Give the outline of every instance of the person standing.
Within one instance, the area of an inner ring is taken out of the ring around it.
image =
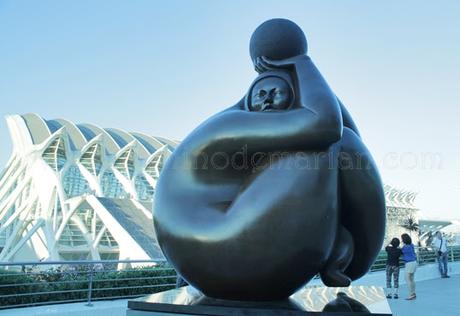
[[[401,234],[401,238],[404,244],[401,250],[403,259],[405,264],[405,275],[406,281],[409,291],[409,295],[405,300],[412,300],[416,299],[415,286],[415,272],[417,268],[417,260],[415,251],[414,246],[412,243],[411,237],[407,234]]]
[[[438,264],[438,268],[442,278],[449,278],[448,273],[447,275],[448,270],[447,265],[448,259],[448,255],[447,242],[440,231],[436,231],[436,238],[434,241],[434,245],[437,257]]]
[[[393,286],[394,290],[393,297],[394,299],[398,299],[399,279],[399,260],[402,254],[400,247],[399,249],[400,241],[398,238],[393,238],[388,246],[386,246],[385,250],[387,253],[386,272],[386,276],[387,298],[392,298],[392,288],[391,281],[393,275]]]

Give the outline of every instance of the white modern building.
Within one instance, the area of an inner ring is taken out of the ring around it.
[[[102,128],[89,124],[75,124],[64,119],[46,120],[35,114],[7,115],[6,119],[13,143],[13,153],[0,177],[0,261],[56,260],[113,259],[158,259],[162,257],[153,229],[151,209],[156,182],[164,163],[179,142],[158,137],[154,137],[139,133],[130,133],[114,128]],[[415,193],[401,190],[385,185],[387,209],[387,222],[386,241],[407,231],[402,226],[409,217],[417,220],[417,209],[414,205]]]
[[[392,238],[396,237],[400,239],[401,234],[406,233],[410,234],[414,244],[418,243],[419,236],[417,228],[419,224],[419,218],[418,214],[419,210],[415,203],[415,201],[418,193],[410,191],[396,188],[386,184],[385,183],[384,188],[386,200],[387,216],[386,230],[385,237],[384,246],[390,242]],[[408,228],[412,227],[413,231]]]
[[[450,220],[428,219],[422,219],[419,221],[420,231],[420,237],[423,242],[421,243],[424,245],[431,246],[436,232],[440,231],[447,239],[448,244],[453,245],[460,245],[460,220]]]
[[[89,124],[75,124],[64,119],[46,120],[35,114],[6,116],[6,120],[12,138],[13,152],[0,178],[0,261],[110,259],[154,259],[162,257],[153,230],[151,207],[156,183],[163,164],[178,143],[174,141],[138,133],[129,133],[115,128],[102,128]]]

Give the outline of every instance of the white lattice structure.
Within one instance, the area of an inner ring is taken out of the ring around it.
[[[0,261],[83,259],[148,259],[162,256],[154,238],[151,210],[151,204],[157,180],[163,164],[178,142],[161,138],[109,128],[104,129],[90,124],[76,124],[62,119],[46,120],[34,114],[6,116],[6,119],[13,143],[13,152],[0,178]]]
[[[388,244],[390,240],[394,237],[400,238],[401,234],[406,233],[411,235],[414,244],[417,244],[418,240],[418,232],[411,232],[402,226],[411,218],[418,224],[418,212],[419,210],[414,203],[417,196],[417,193],[396,188],[389,185],[384,185],[385,194],[386,198],[387,216],[386,232],[384,245]]]
[[[75,124],[66,120],[46,120],[34,114],[6,116],[13,144],[13,152],[0,178],[0,261],[106,259],[148,259],[162,257],[153,232],[151,207],[156,183],[164,163],[178,143],[167,139],[110,128],[102,128],[89,124]],[[394,236],[398,237],[406,230],[400,226],[409,217],[417,218],[417,209],[414,205],[415,193],[401,190],[385,185],[387,209],[387,225],[386,242]]]

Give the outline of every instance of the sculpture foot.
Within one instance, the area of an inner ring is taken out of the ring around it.
[[[325,266],[320,273],[321,279],[326,286],[335,287],[348,287],[351,283],[351,279],[344,272],[352,260],[354,251],[354,246],[352,237],[348,230],[342,226],[341,226],[337,235],[334,247]]]

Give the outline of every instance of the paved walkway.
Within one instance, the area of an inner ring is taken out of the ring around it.
[[[396,300],[394,299],[388,299],[394,316],[460,316],[460,275],[454,275],[447,279],[435,279],[423,281],[416,284],[417,299],[412,301],[408,301],[404,299],[408,293],[406,285],[402,285],[400,289],[400,298]],[[404,277],[402,270],[400,277]]]
[[[21,308],[0,310],[0,316],[106,316],[126,316],[127,299],[121,299],[123,300],[105,301],[95,301],[92,307],[86,306],[85,302],[79,303],[60,304]]]
[[[392,299],[389,302],[394,316],[460,316],[460,275],[457,274],[448,279],[434,279],[418,282],[416,290],[417,294],[417,299],[412,301],[407,301],[404,299],[407,295],[407,288],[403,284],[400,289],[400,299],[396,300]],[[99,316],[103,315],[120,316],[125,316],[126,312],[127,300],[117,300],[115,301],[104,301],[94,302],[94,306],[90,307],[85,306],[85,303],[78,303],[14,309],[8,310],[0,310],[0,316],[56,316],[60,315],[71,316]],[[172,315],[160,313],[159,315]],[[403,277],[403,270],[400,275]]]

